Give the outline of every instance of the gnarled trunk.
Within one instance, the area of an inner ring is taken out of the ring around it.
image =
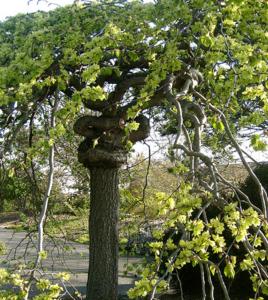
[[[127,120],[126,112],[118,110],[116,115],[112,110],[109,115],[105,105],[103,115],[97,117],[89,115],[81,117],[74,123],[74,131],[85,138],[78,147],[78,159],[84,166],[90,170],[91,176],[91,193],[90,214],[89,229],[90,241],[89,266],[87,290],[87,300],[117,300],[118,274],[118,209],[119,205],[118,176],[118,171],[121,165],[126,162],[127,154],[127,140],[133,143],[146,138],[149,134],[150,128],[149,119],[142,115],[136,117],[135,120],[140,126],[136,131],[130,132],[127,136],[124,128],[126,124]]]
[[[119,201],[118,178],[118,168],[95,167],[90,169],[91,181],[90,221],[89,222],[90,248],[90,256],[88,277],[87,290],[87,300],[117,300],[118,272],[118,215]]]

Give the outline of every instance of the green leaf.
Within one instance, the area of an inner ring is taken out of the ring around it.
[[[92,87],[88,87],[84,88],[81,92],[81,94],[84,99],[93,101],[100,100],[104,100],[106,99],[106,95],[102,87],[100,86],[94,86]]]
[[[47,259],[47,251],[43,251],[45,250],[41,251],[40,250],[39,255],[40,259],[43,260]]]
[[[258,134],[254,134],[253,136],[252,134],[250,145],[251,143],[251,145],[255,151],[265,151],[267,148],[267,143],[261,139],[260,135]]]
[[[201,36],[200,41],[204,46],[208,48],[212,46],[213,44],[213,40],[208,33],[207,35]]]
[[[168,198],[168,201],[167,199],[169,207],[171,210],[175,208],[175,202],[174,198]]]
[[[227,263],[224,269],[224,275],[228,278],[233,278],[235,277],[235,273],[234,264],[231,262],[227,262]]]
[[[134,131],[138,130],[140,124],[138,122],[134,121],[127,123],[125,127],[128,129],[128,132]]]
[[[15,170],[16,169],[12,168],[8,170],[8,177],[11,178],[13,177],[15,173]]]
[[[213,276],[215,275],[216,267],[214,265],[210,265],[209,267],[210,271]]]

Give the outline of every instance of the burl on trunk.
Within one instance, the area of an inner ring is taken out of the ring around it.
[[[127,141],[135,142],[146,138],[149,133],[149,122],[147,118],[141,115],[135,119],[139,124],[139,128],[126,136],[124,129],[124,124],[128,121],[123,116],[109,117],[84,116],[78,119],[74,126],[74,131],[85,138],[78,148],[78,159],[84,166],[90,170],[90,184],[91,188],[90,203],[89,228],[90,245],[89,254],[90,258],[89,265],[87,289],[87,300],[116,300],[118,291],[118,214],[119,206],[118,173],[120,166],[126,162],[127,153],[126,148]]]

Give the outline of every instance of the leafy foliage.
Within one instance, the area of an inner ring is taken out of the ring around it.
[[[0,295],[1,299],[8,300],[22,300],[28,297],[28,282],[22,274],[18,273],[14,273],[10,272],[5,269],[0,269],[0,280],[1,286]],[[59,298],[63,290],[58,284],[54,284],[47,279],[43,279],[41,278],[37,280],[36,285],[37,291],[36,295],[31,299],[36,300],[50,300]],[[67,276],[64,274],[60,275],[64,281],[64,279]],[[9,288],[5,288],[5,286],[9,286]]]

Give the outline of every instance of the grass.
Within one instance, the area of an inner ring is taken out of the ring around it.
[[[87,213],[83,213],[79,212],[77,216],[64,214],[52,216],[53,215],[48,216],[45,226],[45,233],[51,236],[65,239],[83,244],[88,244],[89,239],[88,236],[88,218]],[[32,217],[17,213],[13,212],[0,213],[0,224],[2,228],[12,229],[16,231],[26,231],[28,232],[37,230],[37,223],[34,217]]]
[[[44,232],[50,237],[63,239],[87,245],[89,244],[88,221],[88,210],[78,210],[75,215],[65,214],[59,214],[53,215],[52,213],[48,215],[45,225]],[[29,216],[21,213],[8,212],[0,214],[0,227],[11,229],[17,232],[37,232],[37,217]],[[128,221],[128,226],[120,226],[120,253],[130,255],[140,255],[139,248],[142,245],[133,245],[133,249],[126,252],[126,248],[129,236],[135,236],[138,234],[138,230],[135,225],[136,219],[129,218]],[[126,230],[127,232],[127,238],[126,235]]]
[[[12,224],[20,221],[20,214],[16,212],[3,212],[5,213],[0,213],[0,224],[2,225],[6,225],[10,224],[10,225]]]
[[[86,214],[79,214],[78,216],[66,215],[61,215],[51,216],[47,219],[45,227],[45,232],[50,235],[52,235],[56,237],[63,238],[76,242],[83,244],[88,244],[89,239],[88,236],[88,218]]]

